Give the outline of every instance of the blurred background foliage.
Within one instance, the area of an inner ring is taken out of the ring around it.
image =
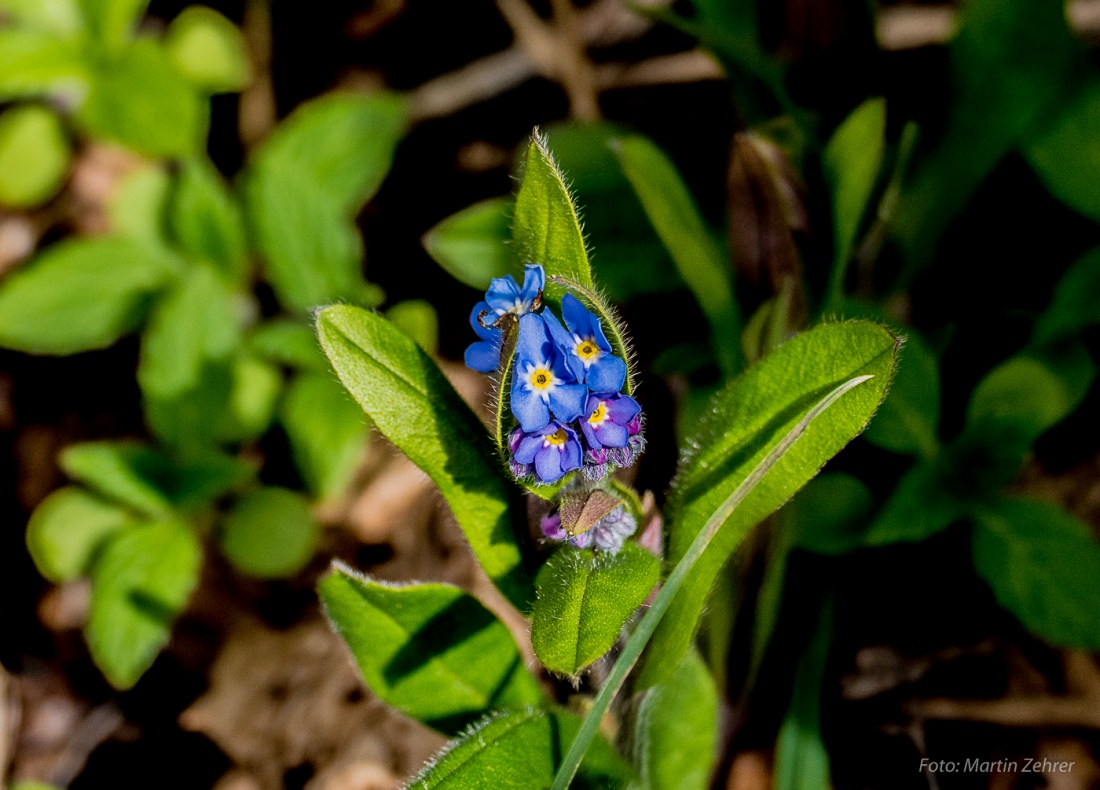
[[[203,7],[158,0],[0,0],[0,402],[5,478],[0,556],[0,659],[32,724],[39,698],[69,700],[69,735],[91,727],[76,757],[28,760],[27,730],[8,724],[15,775],[79,787],[140,785],[187,762],[164,786],[210,787],[233,765],[257,786],[338,787],[319,745],[274,770],[212,723],[181,728],[240,633],[268,645],[220,607],[283,629],[316,617],[312,583],[331,555],[379,567],[417,553],[419,574],[448,579],[448,547],[354,526],[361,510],[407,518],[378,492],[395,490],[362,414],[332,375],[312,331],[310,308],[336,301],[378,309],[429,352],[454,361],[468,342],[467,311],[489,280],[519,266],[510,240],[514,176],[527,134],[540,125],[582,208],[597,277],[633,329],[651,445],[634,484],[664,498],[679,438],[691,434],[709,394],[798,331],[824,320],[871,316],[908,338],[892,392],[864,435],[763,529],[720,578],[682,695],[644,703],[680,713],[698,743],[716,743],[712,776],[785,788],[929,786],[918,759],[1076,754],[1084,780],[1096,769],[1100,679],[1088,651],[1100,651],[1100,576],[1096,360],[1100,345],[1100,85],[1093,0],[967,0],[957,5],[739,0],[447,3],[412,0],[305,4],[228,0]],[[686,781],[673,756],[646,766],[648,787]],[[416,760],[370,756],[395,784]],[[375,740],[423,737],[428,755],[437,741],[393,724]],[[981,775],[943,786],[987,786]]]

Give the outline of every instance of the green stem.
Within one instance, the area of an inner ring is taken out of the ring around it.
[[[803,434],[815,419],[846,393],[874,376],[862,375],[851,379],[837,387],[811,409],[757,465],[709,519],[667,579],[653,602],[626,643],[567,752],[551,786],[551,790],[567,790],[608,709],[678,591],[717,532],[747,496]]]

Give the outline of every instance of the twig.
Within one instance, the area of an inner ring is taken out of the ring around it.
[[[560,70],[560,82],[569,96],[572,117],[585,121],[597,121],[600,115],[594,68],[586,53],[585,45],[581,38],[576,10],[570,0],[551,0],[558,42],[562,55]]]
[[[600,91],[657,84],[689,83],[725,79],[725,72],[711,55],[701,50],[696,50],[651,58],[635,64],[607,64],[596,67],[595,73],[597,86]]]
[[[271,11],[268,0],[248,0],[242,27],[251,59],[252,79],[240,96],[238,108],[238,124],[240,137],[245,147],[250,149],[266,137],[275,124],[277,115],[272,72],[272,42]]]
[[[916,717],[926,719],[975,721],[1011,727],[1025,727],[1044,728],[1058,726],[1081,727],[1100,730],[1100,706],[1094,698],[1080,697],[1027,696],[992,700],[962,700],[939,698],[917,701],[910,706],[910,712]]]

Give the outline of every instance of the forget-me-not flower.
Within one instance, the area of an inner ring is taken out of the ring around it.
[[[581,419],[580,426],[590,448],[595,449],[627,447],[630,434],[627,426],[641,413],[641,407],[632,397],[617,393],[594,393],[589,396],[584,414]]]
[[[605,335],[599,318],[584,307],[576,297],[567,293],[562,300],[562,312],[565,322],[565,327],[551,314],[547,313],[546,321],[555,340],[565,351],[566,363],[578,381],[582,381],[594,392],[618,392],[625,383],[627,368],[625,360],[613,355],[611,346]]]
[[[553,421],[541,429],[525,434],[515,444],[514,459],[517,464],[532,465],[541,483],[554,483],[567,473],[580,468],[582,464],[583,450],[575,430],[557,421]]]
[[[542,315],[527,314],[520,318],[510,394],[510,407],[524,432],[529,433],[542,429],[551,421],[551,415],[563,424],[579,418],[586,404],[589,389],[577,380],[574,374],[565,363],[562,352],[553,341]]]
[[[481,316],[487,313],[491,314],[488,302],[482,301],[476,304],[470,316],[470,324],[480,339],[467,347],[465,354],[465,362],[468,367],[481,373],[490,373],[499,367],[501,347],[503,334],[502,330],[491,326],[483,326],[481,322]]]
[[[499,368],[501,347],[503,340],[503,331],[495,325],[504,315],[511,313],[518,317],[536,311],[541,304],[541,297],[545,282],[545,273],[540,265],[526,265],[524,281],[522,288],[511,275],[493,279],[484,300],[475,305],[470,317],[470,324],[480,339],[466,348],[465,359],[467,366],[479,372],[489,373]]]

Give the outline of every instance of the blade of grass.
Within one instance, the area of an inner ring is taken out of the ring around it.
[[[567,790],[611,703],[648,642],[676,593],[717,532],[746,497],[802,435],[812,422],[845,394],[873,376],[865,375],[852,378],[832,391],[809,411],[737,487],[710,518],[665,582],[656,598],[628,640],[570,746],[556,775],[551,790]]]

